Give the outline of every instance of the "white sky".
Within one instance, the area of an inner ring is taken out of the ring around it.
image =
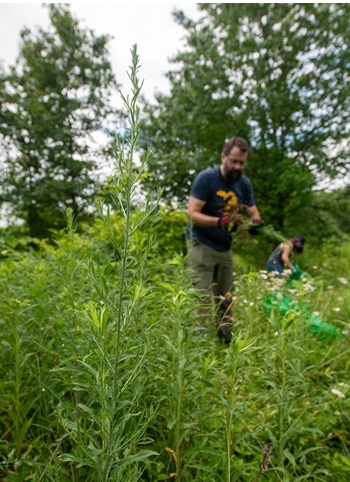
[[[174,9],[183,10],[187,16],[196,20],[199,16],[197,4],[193,2],[173,3],[166,1],[159,3],[138,3],[130,1],[126,3],[88,3],[76,2],[70,3],[71,12],[77,17],[81,26],[94,30],[97,35],[104,34],[110,34],[113,38],[110,49],[114,73],[123,93],[129,93],[129,81],[127,75],[128,69],[131,63],[131,55],[130,50],[133,44],[137,44],[141,67],[139,73],[140,80],[145,80],[142,92],[148,100],[152,100],[155,91],[168,92],[169,84],[164,74],[173,67],[168,61],[182,46],[185,32],[175,21],[172,15]],[[13,65],[18,54],[19,43],[20,39],[19,34],[23,27],[28,27],[31,31],[36,31],[36,26],[49,27],[48,9],[40,3],[0,3],[0,61],[5,66]]]

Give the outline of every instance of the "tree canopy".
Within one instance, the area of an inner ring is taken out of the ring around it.
[[[48,228],[61,226],[64,221],[64,213],[67,207],[71,207],[75,215],[84,213],[94,193],[96,180],[93,173],[98,152],[93,137],[94,133],[101,129],[106,118],[111,112],[110,95],[116,84],[109,57],[109,36],[96,36],[93,31],[80,27],[77,20],[72,16],[67,5],[52,4],[48,7],[51,25],[48,31],[41,29],[35,34],[26,28],[21,34],[20,52],[16,65],[1,75],[2,92],[1,97],[1,123],[0,134],[6,149],[3,161],[4,166],[0,189],[1,201],[8,202],[13,213],[26,221],[33,236],[45,235]]]
[[[163,182],[167,199],[185,200],[194,176],[202,169],[220,162],[220,155],[225,139],[236,135],[248,138],[252,146],[247,173],[252,179],[257,200],[265,216],[281,228],[295,211],[301,209],[308,202],[312,189],[321,175],[337,176],[349,171],[349,69],[350,65],[349,42],[349,4],[220,4],[199,4],[203,16],[196,22],[189,20],[180,12],[176,12],[176,19],[186,30],[187,47],[173,58],[177,68],[167,74],[171,84],[170,95],[158,95],[155,105],[149,106],[145,131],[155,150],[147,186],[151,188]]]

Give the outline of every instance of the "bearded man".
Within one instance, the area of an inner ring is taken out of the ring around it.
[[[198,174],[192,185],[187,210],[188,224],[186,230],[188,257],[188,261],[194,284],[203,293],[205,305],[208,307],[213,296],[218,310],[216,322],[219,337],[224,343],[229,344],[232,337],[232,329],[231,294],[233,286],[232,234],[242,222],[240,211],[243,207],[247,216],[254,224],[259,225],[263,224],[258,210],[255,204],[252,186],[249,178],[244,175],[244,171],[247,161],[249,150],[249,144],[245,139],[238,137],[233,137],[226,142],[221,153],[221,165],[213,168],[208,168]],[[207,324],[210,316],[208,309],[204,309],[203,323]]]

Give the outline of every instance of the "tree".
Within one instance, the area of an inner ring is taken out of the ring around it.
[[[350,65],[349,42],[349,5],[337,4],[221,4],[199,4],[203,16],[197,23],[188,19],[179,11],[175,18],[187,30],[187,48],[172,59],[180,68],[168,73],[171,89],[170,95],[158,95],[155,106],[149,106],[146,127],[147,138],[152,141],[155,151],[147,187],[152,188],[162,180],[167,198],[185,200],[194,176],[199,170],[219,162],[221,149],[225,139],[234,135],[247,137],[252,145],[247,172],[253,179],[256,198],[263,214],[280,229],[286,225],[293,227],[287,219],[309,202],[312,188],[320,175],[336,176],[349,170],[349,69]]]
[[[19,57],[15,66],[11,68],[9,73],[2,73],[1,83],[5,86],[1,96],[1,121],[0,134],[6,147],[1,185],[0,200],[8,202],[16,216],[26,221],[32,236],[46,235],[50,227],[62,227],[66,207],[71,207],[75,215],[84,215],[94,193],[96,181],[93,172],[98,151],[94,145],[94,133],[102,129],[104,121],[111,112],[109,101],[112,90],[116,85],[109,58],[109,36],[95,36],[93,31],[80,28],[77,21],[71,14],[67,5],[50,4],[48,8],[51,26],[48,32],[40,29],[37,35],[26,29],[21,33],[21,45]]]
[[[310,235],[316,240],[321,241],[331,238],[336,238],[341,245],[346,237],[349,239],[350,231],[349,218],[350,220],[350,185],[349,187],[336,189],[330,192],[322,191],[315,191],[311,202],[308,208],[308,215],[303,221],[306,225],[312,219],[312,224],[309,228]]]

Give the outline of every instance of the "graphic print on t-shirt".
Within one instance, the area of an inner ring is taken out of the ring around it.
[[[223,210],[223,214],[226,215],[230,213],[237,208],[238,208],[238,200],[236,195],[233,191],[228,191],[220,190],[215,193],[220,197],[223,198],[226,202],[225,206]]]

